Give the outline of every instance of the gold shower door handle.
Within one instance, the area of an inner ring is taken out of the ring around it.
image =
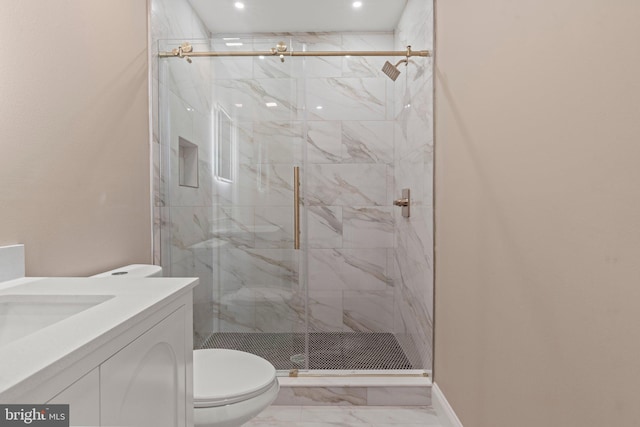
[[[294,249],[300,249],[300,176],[299,169],[301,169],[297,166],[293,168],[294,176],[293,180],[294,194]]]

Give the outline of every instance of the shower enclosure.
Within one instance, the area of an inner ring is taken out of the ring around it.
[[[303,34],[292,36],[233,36],[202,40],[161,40],[158,50],[178,56],[159,58],[159,230],[160,258],[166,275],[200,277],[194,298],[194,342],[197,348],[231,348],[251,352],[269,360],[283,373],[301,370],[429,370],[431,338],[428,289],[415,292],[406,283],[409,274],[420,274],[419,260],[409,250],[425,250],[426,242],[412,240],[411,224],[429,228],[429,203],[416,202],[415,218],[405,219],[392,201],[401,197],[402,174],[416,168],[414,148],[424,149],[428,142],[412,147],[401,142],[432,130],[411,119],[413,114],[422,114],[421,104],[430,103],[428,58],[407,58],[408,64],[399,66],[393,82],[381,70],[385,57],[348,55],[344,51],[397,51],[394,34]],[[341,55],[294,56],[290,53],[311,51],[341,51]],[[219,52],[235,56],[198,57],[194,52]],[[396,169],[403,158],[409,159],[404,172]],[[424,155],[417,162],[425,170]],[[405,262],[413,269],[403,272]]]

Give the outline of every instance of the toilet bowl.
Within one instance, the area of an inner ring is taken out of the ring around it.
[[[274,366],[264,359],[252,354],[240,351],[224,349],[202,349],[193,351],[194,415],[194,426],[199,427],[234,427],[239,426],[253,418],[269,406],[277,396],[279,387]],[[91,276],[95,278],[114,277],[162,277],[162,268],[158,266],[137,264],[128,266]]]
[[[268,361],[249,353],[233,350],[217,349],[194,350],[194,425],[205,427],[229,427],[240,426],[260,413],[274,401],[277,396],[279,389],[275,368]]]

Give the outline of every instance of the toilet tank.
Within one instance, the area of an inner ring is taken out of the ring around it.
[[[105,272],[91,276],[92,278],[115,277],[163,277],[162,266],[142,264],[134,264],[125,266]]]

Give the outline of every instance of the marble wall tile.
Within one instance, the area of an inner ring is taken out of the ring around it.
[[[275,79],[294,78],[299,75],[300,66],[299,64],[300,60],[297,58],[287,58],[284,63],[280,60],[279,56],[266,55],[252,58],[253,64],[253,78],[258,79]],[[260,51],[262,49],[255,49]]]
[[[345,291],[343,294],[343,322],[346,327],[353,331],[362,332],[386,332],[392,330],[393,326],[393,290],[385,291]]]
[[[366,395],[367,389],[362,387],[282,387],[273,405],[300,405],[300,404],[312,406],[323,405],[343,406],[356,405],[366,405]]]
[[[342,39],[342,49],[356,51],[370,51],[393,50],[394,39],[392,33],[367,33],[365,34],[343,34]],[[344,58],[342,72],[343,77],[382,77],[381,69],[386,58],[374,57],[354,57]]]
[[[370,205],[375,206],[388,204],[386,179],[387,169],[386,165],[374,164],[320,164],[308,166],[307,197],[311,205]]]
[[[272,121],[262,121],[253,123],[253,132],[254,158],[256,163],[287,164],[300,163],[302,160],[303,131],[301,122],[295,121],[274,122]]]
[[[390,206],[348,207],[343,207],[343,247],[348,248],[394,248],[394,208]]]
[[[242,205],[269,206],[293,206],[293,172],[292,165],[282,164],[258,164],[250,165],[240,164],[239,171],[236,181],[230,185],[231,194],[231,198],[234,203]]]
[[[171,228],[167,231],[171,231],[171,245],[177,249],[187,249],[196,244],[208,240],[210,225],[213,218],[213,213],[210,208],[204,207],[184,207],[176,206],[170,208]]]
[[[288,249],[293,248],[294,243],[293,212],[292,208],[288,206],[264,206],[256,209],[254,236],[255,235],[255,248],[261,248]]]
[[[344,290],[375,291],[387,290],[393,284],[390,272],[387,266],[387,249],[308,249],[309,262],[308,271],[309,276],[308,281],[309,291]]]
[[[313,332],[335,332],[344,330],[344,326],[342,322],[343,310],[343,302],[342,291],[327,291],[314,289],[309,291],[308,312],[309,329]]]
[[[386,78],[311,78],[306,80],[306,90],[307,116],[309,120],[384,120],[386,116]],[[317,109],[316,106],[322,106],[322,109]]]
[[[210,226],[210,237],[226,242],[235,247],[244,247],[251,248],[255,247],[255,208],[252,206],[234,206],[236,205],[227,206],[223,205],[216,208],[217,216]]]
[[[425,146],[414,151],[405,157],[400,159],[398,163],[403,166],[395,171],[394,192],[400,197],[402,188],[407,188],[411,189],[412,206],[419,206],[432,205],[432,193],[431,188],[432,178],[427,179],[427,175],[432,169],[430,166],[432,158],[432,146]]]
[[[308,206],[308,244],[309,248],[341,248],[343,245],[343,226],[342,207],[338,206]]]
[[[235,112],[230,115],[236,126],[236,150],[237,148],[236,156],[238,164],[249,164],[260,163],[256,155],[256,150],[254,138],[254,122],[250,121],[240,121]]]
[[[217,307],[212,301],[202,302],[193,301],[193,309],[194,349],[200,348],[206,339],[214,332],[218,330],[219,326],[217,323]]]
[[[258,193],[258,204],[262,206],[293,206],[293,165],[287,164],[266,164],[264,165],[257,165],[261,168],[260,180],[257,187]]]
[[[410,0],[407,4],[400,19],[395,33],[397,42],[403,45],[411,44],[414,49],[431,49],[433,45],[433,2],[421,0]]]
[[[220,57],[218,58],[209,58],[211,71],[211,78],[216,80],[219,79],[249,79],[253,78],[253,57]],[[224,41],[222,37],[215,36],[210,41],[209,47],[206,50],[218,52],[239,51],[254,51],[253,40],[250,38],[242,37],[237,41],[244,44],[241,46],[227,46],[228,41]]]
[[[433,328],[432,319],[433,295],[433,215],[432,211],[433,187],[433,133],[432,62],[430,58],[415,58],[396,82],[394,108],[395,123],[394,128],[395,150],[394,186],[397,193],[403,188],[412,188],[412,218],[403,218],[395,211],[395,224],[396,244],[394,262],[395,293],[394,298],[394,331],[415,365],[427,369],[431,369]],[[409,0],[395,33],[396,48],[410,43],[416,49],[432,49],[433,17],[433,3],[421,0]],[[416,348],[415,353],[409,348]]]
[[[161,250],[162,244],[162,232],[161,225],[163,220],[162,217],[162,208],[154,205],[153,212],[153,226],[152,230],[153,236],[153,264],[158,265],[162,265],[162,254]]]
[[[219,328],[218,332],[255,332],[256,326],[255,307],[255,303],[252,290],[246,287],[242,287],[231,291],[222,291],[219,297],[214,294],[214,302],[218,307],[219,318],[218,322]]]
[[[253,58],[249,57],[237,57],[229,58],[224,57],[220,58],[211,58],[211,73],[213,79],[232,79],[236,78],[245,79],[249,79],[253,78]],[[252,45],[246,45],[244,50],[252,50]],[[216,49],[215,46],[213,50],[224,50],[222,49]]]
[[[167,183],[169,192],[168,199],[171,206],[211,206],[215,196],[212,191],[211,182],[212,167],[211,162],[211,145],[210,130],[211,126],[210,117],[193,109],[179,97],[170,91],[169,98],[171,113],[169,117],[171,121],[169,129],[161,148],[164,152],[164,175],[170,178]],[[181,137],[198,147],[198,187],[187,187],[179,185],[179,141]],[[163,203],[167,203],[167,198],[165,194]]]
[[[271,288],[259,287],[254,289],[255,299],[256,330],[262,332],[291,332],[304,331],[305,321],[305,304],[304,295],[299,293],[295,290],[276,288]]]
[[[188,2],[184,1],[166,0],[152,0],[151,5],[151,23],[154,40],[165,39],[186,39],[209,38],[210,34],[199,18],[192,9]]]
[[[342,57],[302,57],[293,59],[296,66],[296,76],[305,78],[314,77],[342,77]],[[342,35],[334,33],[305,33],[301,34],[297,34],[292,42],[292,49],[298,51],[332,51],[341,50],[342,40]]]
[[[309,164],[332,163],[339,163],[343,160],[342,147],[342,122],[338,121],[309,121],[307,125],[308,126],[307,135],[307,156]]]
[[[346,163],[377,163],[392,164],[394,156],[394,125],[392,121],[342,121],[342,160]]]
[[[220,275],[222,283],[226,286],[243,285],[241,286],[288,288],[298,284],[299,276],[299,253],[293,249],[254,249],[229,247],[220,250]]]
[[[296,118],[298,114],[296,79],[222,79],[213,81],[213,96],[217,104],[221,105],[226,111],[233,111],[236,104],[242,104],[242,108],[237,110],[238,120],[245,121],[285,121]],[[275,102],[277,106],[269,107],[265,104]]]

